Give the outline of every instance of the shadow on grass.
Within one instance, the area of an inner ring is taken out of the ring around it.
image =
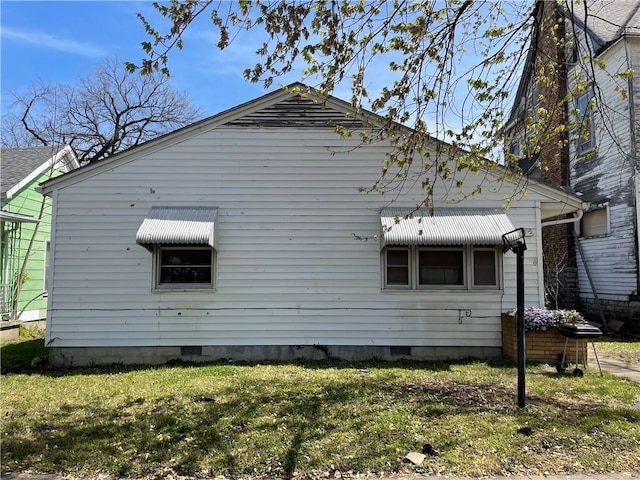
[[[8,343],[0,346],[0,369],[3,374],[10,373],[32,371],[40,370],[45,363],[48,353],[42,338],[27,340],[17,342]]]
[[[472,358],[466,358],[457,360],[437,361],[416,361],[410,360],[388,361],[379,360],[343,361],[301,359],[286,361],[269,360],[265,361],[237,361],[224,359],[202,362],[185,361],[177,359],[158,365],[134,364],[111,364],[77,367],[57,367],[49,366],[47,362],[48,352],[41,339],[0,347],[2,373],[38,374],[55,377],[79,375],[97,375],[168,369],[177,367],[186,368],[197,368],[215,366],[279,366],[294,365],[313,370],[322,370],[327,369],[344,370],[374,368],[379,369],[393,369],[400,368],[410,371],[415,370],[436,372],[441,371],[450,371],[452,365],[471,365],[479,362],[495,368],[508,368],[513,366],[512,361],[499,359],[483,360]],[[34,365],[33,359],[39,360]]]
[[[155,398],[124,398],[115,405],[88,403],[76,404],[64,403],[50,414],[26,418],[17,411],[4,417],[3,465],[16,471],[31,469],[44,472],[75,473],[106,472],[117,476],[168,475],[223,475],[234,478],[265,475],[292,478],[300,471],[309,473],[333,469],[359,472],[392,470],[397,467],[398,449],[420,448],[412,438],[433,436],[449,449],[467,450],[469,439],[437,433],[436,424],[446,423],[445,432],[478,426],[477,438],[483,438],[482,421],[493,424],[527,423],[548,433],[546,441],[574,436],[575,425],[600,425],[604,418],[610,424],[639,424],[640,412],[577,400],[564,400],[550,396],[530,397],[530,403],[554,413],[544,418],[517,408],[515,386],[496,383],[475,383],[439,379],[399,381],[389,378],[382,379],[357,370],[346,378],[293,382],[286,378],[257,378],[237,377],[209,392],[199,386],[175,395],[166,395]],[[617,449],[626,449],[623,439],[613,438]],[[304,367],[323,368],[320,362],[304,363]],[[435,373],[447,364],[436,363]],[[580,445],[573,442],[569,448],[578,450]],[[410,363],[401,368],[421,368]],[[419,364],[424,369],[433,364]]]

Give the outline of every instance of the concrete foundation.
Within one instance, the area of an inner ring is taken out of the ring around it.
[[[469,358],[487,359],[501,357],[502,347],[433,347],[383,346],[374,347],[358,346],[323,346],[203,346],[141,347],[49,347],[49,364],[55,366],[84,366],[112,364],[132,364],[151,365],[164,364],[171,360],[180,360],[194,362],[206,362],[224,359],[235,361],[248,361],[271,360],[289,361],[299,359],[343,361],[383,360],[388,361],[411,360],[451,360]]]

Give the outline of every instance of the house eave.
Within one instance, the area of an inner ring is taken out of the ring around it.
[[[65,145],[53,155],[25,177],[18,183],[8,190],[5,194],[5,199],[11,199],[26,186],[48,170],[61,169],[65,169],[69,171],[79,168],[80,165],[74,152],[70,145]],[[36,191],[39,191],[39,187],[36,187]]]

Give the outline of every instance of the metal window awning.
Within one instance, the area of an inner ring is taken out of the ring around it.
[[[502,244],[502,235],[515,229],[506,214],[489,209],[453,208],[437,208],[432,210],[420,210],[414,211],[410,209],[390,208],[381,211],[381,226],[382,230],[381,241],[382,246],[397,245],[448,245],[459,244],[494,245]]]
[[[136,243],[151,251],[154,245],[196,245],[203,246],[208,245],[216,249],[215,225],[218,209],[214,207],[176,207],[159,206],[151,208],[138,230],[136,236]]]

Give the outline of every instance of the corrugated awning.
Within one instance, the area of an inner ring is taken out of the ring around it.
[[[420,210],[411,213],[410,209],[389,208],[381,211],[382,237],[382,246],[391,245],[443,245],[462,244],[495,245],[502,244],[502,235],[513,230],[513,225],[506,214],[487,209],[451,208],[439,208],[432,211]]]
[[[152,208],[136,233],[136,242],[151,251],[154,245],[208,245],[215,248],[215,225],[218,209],[214,207],[173,207],[160,206]]]

